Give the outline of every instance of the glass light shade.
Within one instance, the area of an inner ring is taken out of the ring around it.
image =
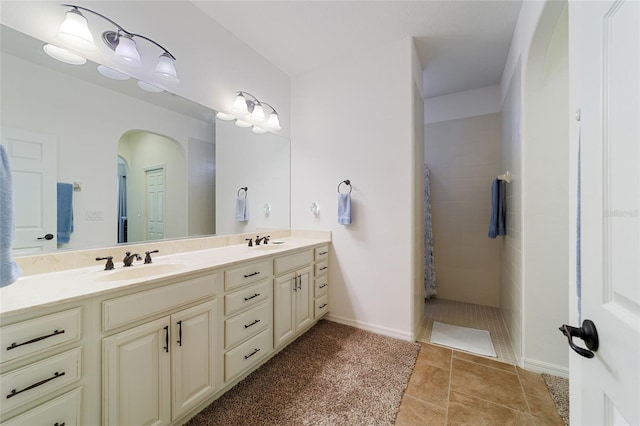
[[[168,53],[164,52],[159,58],[155,70],[155,75],[164,80],[177,83],[179,82],[175,65],[173,58],[170,57]]]
[[[237,119],[235,123],[236,125],[236,126],[245,128],[247,127],[251,127],[252,125],[252,124],[248,122],[243,120]]]
[[[240,114],[247,114],[248,112],[246,100],[240,92],[237,96],[231,109],[233,113],[234,112]]]
[[[46,54],[55,59],[68,64],[77,65],[83,65],[87,60],[83,57],[66,49],[55,46],[50,44],[47,44],[42,47]]]
[[[161,88],[152,84],[151,84],[141,80],[137,82],[138,86],[142,89],[149,92],[156,93],[162,92],[165,90]]]
[[[93,52],[98,50],[88,26],[86,18],[76,9],[72,9],[66,13],[65,19],[61,25],[57,34],[57,38],[68,46],[76,50],[88,52]]]
[[[280,130],[281,128],[279,121],[278,114],[274,112],[269,115],[269,116],[265,125],[265,127],[269,129],[270,130]]]
[[[142,65],[139,53],[136,47],[134,40],[129,36],[125,34],[121,34],[118,38],[118,44],[115,50],[114,59],[117,62],[121,64],[130,66],[139,67]]]
[[[98,72],[104,76],[115,80],[127,80],[131,77],[130,76],[114,69],[106,66],[104,65],[99,65],[97,68]]]
[[[269,131],[261,127],[259,127],[254,125],[252,129],[252,132],[259,134],[263,134],[268,132]]]
[[[263,123],[267,120],[266,119],[262,105],[256,103],[253,110],[251,114],[251,120],[256,123]]]
[[[236,117],[230,114],[229,114],[219,111],[216,115],[219,119],[227,121],[231,120],[236,119]]]

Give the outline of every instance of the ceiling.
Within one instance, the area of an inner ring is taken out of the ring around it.
[[[316,69],[327,63],[361,53],[381,45],[409,37],[414,37],[419,57],[423,67],[424,97],[429,98],[496,84],[500,82],[522,0],[485,1],[481,0],[413,1],[390,0],[380,1],[192,1],[196,6],[288,75],[293,76]]]

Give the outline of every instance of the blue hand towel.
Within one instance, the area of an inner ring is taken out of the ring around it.
[[[8,157],[4,146],[0,145],[0,288],[13,283],[21,276],[22,272],[20,268],[11,256],[11,252],[15,233],[12,191],[12,180]]]
[[[351,193],[338,193],[338,223],[344,225],[351,224]]]
[[[505,194],[505,182],[495,178],[492,185],[492,211],[489,228],[488,235],[489,238],[495,238],[499,235],[506,235],[506,230],[505,219],[506,215]]]
[[[57,244],[65,244],[70,242],[70,236],[74,229],[73,220],[73,207],[72,203],[73,191],[73,184],[65,183],[57,183]]]
[[[246,196],[241,197],[237,197],[236,202],[235,220],[238,222],[247,222],[249,219],[249,213],[248,204]]]

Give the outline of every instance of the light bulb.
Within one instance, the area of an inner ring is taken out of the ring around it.
[[[78,9],[72,9],[66,13],[65,19],[61,25],[57,34],[58,39],[68,46],[76,50],[88,52],[93,52],[98,50],[97,46],[95,45],[93,37],[88,27],[87,20]]]
[[[281,128],[278,117],[278,113],[272,112],[269,116],[265,125],[266,128],[270,130],[280,130]]]
[[[240,114],[247,114],[248,112],[246,100],[242,94],[243,93],[238,93],[238,94],[231,109],[233,113],[234,112]]]
[[[118,44],[115,50],[114,59],[117,62],[121,64],[130,66],[139,67],[142,65],[139,53],[136,47],[135,41],[127,34],[120,34],[118,38]]]
[[[177,72],[175,66],[174,59],[166,52],[159,57],[155,70],[155,74],[160,78],[164,80],[176,83],[179,81],[177,77]]]
[[[256,103],[251,114],[251,120],[256,123],[264,123],[266,120],[264,113],[263,106],[258,103]]]

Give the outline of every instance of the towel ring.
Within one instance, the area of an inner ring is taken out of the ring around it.
[[[242,187],[238,190],[237,194],[238,198],[240,196],[240,192],[243,191],[245,192],[245,198],[246,198],[248,190],[248,187]]]
[[[349,192],[350,194],[352,192],[352,188],[351,183],[349,179],[348,179],[339,183],[338,188],[338,193],[342,193],[340,191],[340,186],[343,184],[347,184],[345,185],[349,186]]]

